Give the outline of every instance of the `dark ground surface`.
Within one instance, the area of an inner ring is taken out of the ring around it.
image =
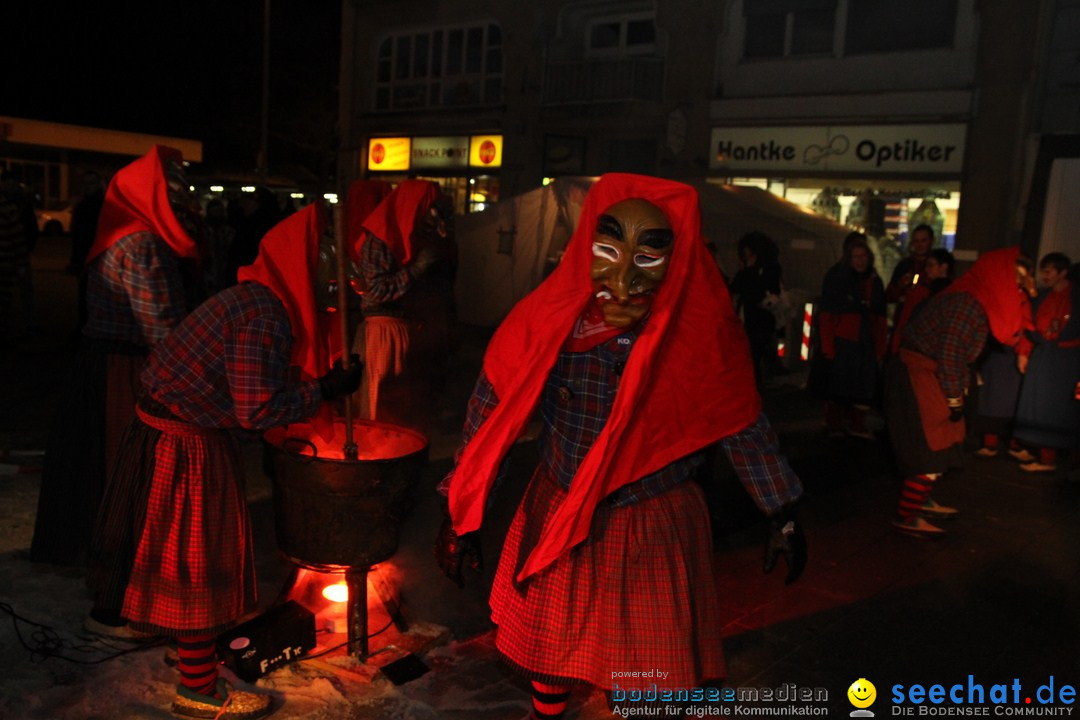
[[[889,525],[898,490],[885,440],[827,439],[821,431],[820,407],[800,388],[797,372],[766,392],[765,407],[807,489],[801,512],[809,540],[810,562],[802,580],[785,588],[781,572],[763,576],[760,565],[766,524],[721,462],[709,491],[713,506],[717,574],[722,593],[730,687],[779,687],[788,683],[827,690],[828,700],[819,704],[830,716],[848,715],[847,687],[863,677],[877,685],[876,715],[899,714],[892,704],[893,685],[978,683],[987,688],[1020,680],[1019,707],[1053,676],[1055,687],[1080,684],[1080,483],[1075,463],[1051,475],[1028,476],[1006,458],[970,458],[966,470],[944,477],[935,496],[963,511],[942,540],[928,541],[902,536]],[[445,629],[451,641],[423,655],[434,671],[406,685],[335,681],[333,669],[279,671],[261,682],[285,701],[275,718],[521,718],[528,707],[524,687],[493,656],[486,598],[501,539],[536,454],[525,444],[515,450],[512,477],[483,533],[489,573],[460,592],[440,576],[431,559],[431,542],[439,521],[431,487],[448,469],[464,405],[479,364],[486,332],[465,329],[440,430],[432,437],[431,458],[416,493],[418,503],[403,526],[401,548],[389,564],[409,620]],[[42,450],[48,421],[60,405],[59,388],[73,354],[74,279],[64,273],[66,241],[43,239],[35,257],[40,333],[20,336],[13,345],[0,350],[0,450]],[[96,666],[72,668],[55,659],[32,663],[10,628],[0,631],[0,717],[165,717],[171,694],[172,675],[155,660],[127,661],[143,685],[138,706],[113,684],[119,672]],[[74,631],[85,608],[80,571],[27,562],[39,476],[34,472],[0,477],[0,599],[32,618]],[[262,474],[258,445],[248,448],[249,491],[264,604],[273,598],[289,570],[275,548],[270,484]],[[611,717],[602,695],[577,690],[568,717]],[[104,687],[113,694],[113,704],[98,702]],[[318,685],[328,676],[334,692]],[[58,592],[71,596],[60,604]]]

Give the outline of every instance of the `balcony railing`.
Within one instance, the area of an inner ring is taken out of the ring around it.
[[[544,91],[544,104],[551,105],[636,101],[654,102],[662,100],[664,73],[664,60],[656,58],[626,58],[610,60],[591,60],[567,62],[549,62],[546,67]]]

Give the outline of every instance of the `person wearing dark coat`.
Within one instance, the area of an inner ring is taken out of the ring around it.
[[[736,311],[742,319],[749,340],[757,383],[760,388],[767,379],[777,371],[777,335],[776,320],[768,304],[777,301],[782,290],[782,276],[776,244],[762,232],[751,232],[739,240],[738,247],[741,267],[728,286],[736,306]]]
[[[821,384],[817,392],[825,398],[825,426],[830,435],[843,434],[845,419],[848,424],[847,432],[853,436],[869,439],[873,437],[866,427],[865,420],[876,394],[880,363],[884,357],[887,344],[884,286],[874,267],[874,257],[862,233],[853,233],[846,239],[843,259],[829,270],[824,278],[818,320],[821,359],[819,357]]]
[[[1075,448],[1080,424],[1080,401],[1077,391],[1080,386],[1080,316],[1076,312],[1080,307],[1080,287],[1069,279],[1070,259],[1062,253],[1055,252],[1047,255],[1039,262],[1039,279],[1044,288],[1033,301],[1034,329],[1028,331],[1018,350],[1021,366],[1025,371],[1016,413],[1015,436],[1019,442],[1038,449],[1038,455],[1022,463],[1020,468],[1028,472],[1050,472],[1057,469],[1057,454],[1059,450]]]

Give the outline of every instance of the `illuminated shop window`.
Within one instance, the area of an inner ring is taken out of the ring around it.
[[[376,68],[375,109],[382,111],[418,110],[439,107],[490,105],[502,102],[503,74],[502,37],[500,27],[496,23],[429,30],[386,37],[379,46]]]

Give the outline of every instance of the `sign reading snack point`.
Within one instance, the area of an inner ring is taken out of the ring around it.
[[[469,138],[465,136],[450,136],[446,137],[413,137],[411,155],[413,168],[464,168],[467,164],[469,152]]]
[[[409,169],[410,153],[410,137],[398,137],[396,138],[373,138],[369,139],[368,158],[368,170],[375,171],[403,171]]]
[[[479,167],[496,168],[501,166],[503,139],[501,135],[482,135],[478,136],[471,136],[470,141],[469,163],[470,167]]]

